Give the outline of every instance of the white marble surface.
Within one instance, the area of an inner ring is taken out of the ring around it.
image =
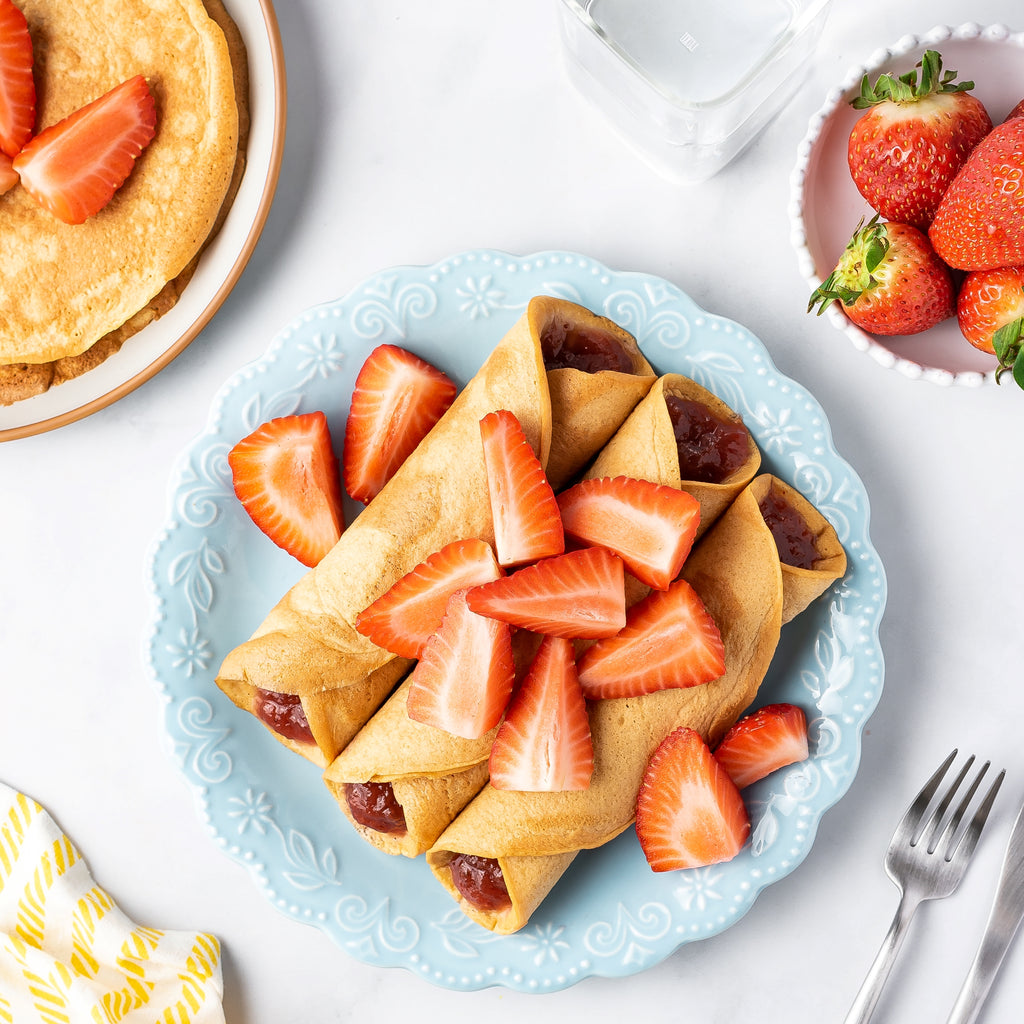
[[[1011,0],[836,0],[807,87],[744,155],[712,181],[690,188],[662,181],[617,141],[570,87],[560,63],[556,0],[523,0],[503,7],[460,0],[430,5],[401,0],[287,0],[277,8],[288,71],[288,137],[279,188],[264,234],[238,287],[199,339],[163,373],[114,406],[62,430],[0,445],[2,568],[0,595],[0,778],[44,803],[82,850],[97,880],[141,923],[213,931],[225,944],[226,1018],[234,1024],[471,1020],[561,1022],[571,1016],[611,1021],[636,1012],[657,1021],[817,1022],[842,1020],[895,910],[897,892],[881,868],[885,846],[907,802],[941,756],[955,745],[1006,766],[1008,780],[972,869],[956,896],[924,907],[878,1011],[878,1020],[944,1021],[983,929],[1002,851],[1024,790],[1021,600],[1022,558],[1017,532],[1024,489],[1019,435],[1024,397],[1016,388],[950,389],[905,379],[858,352],[828,322],[805,316],[806,291],[788,241],[789,174],[808,120],[837,74],[889,42],[939,23],[1022,21]],[[735,927],[629,979],[584,981],[563,992],[538,997],[497,989],[453,994],[403,971],[365,967],[312,928],[287,919],[259,895],[248,874],[213,844],[161,739],[159,701],[142,659],[148,609],[143,559],[165,517],[168,474],[176,455],[203,426],[212,395],[231,372],[263,351],[275,332],[307,306],[338,297],[363,278],[392,264],[427,263],[475,246],[524,254],[547,249],[579,250],[612,267],[656,273],[678,284],[706,309],[739,320],[762,339],[782,371],[808,387],[828,413],[838,449],[864,479],[872,504],[872,535],[888,573],[889,601],[881,632],[887,667],[884,695],[866,730],[861,770],[847,796],[825,816],[810,856],[791,876],[769,888]],[[1020,941],[991,997],[985,1021],[1016,1022],[1024,996],[1024,943]]]

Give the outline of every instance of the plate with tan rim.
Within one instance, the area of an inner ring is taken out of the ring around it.
[[[150,551],[147,572],[152,602],[147,650],[150,672],[162,695],[168,746],[220,848],[253,876],[254,886],[284,914],[317,928],[352,956],[369,964],[403,967],[440,986],[461,991],[493,986],[536,992],[560,990],[589,975],[619,976],[643,971],[680,948],[737,924],[764,887],[792,873],[808,854],[821,816],[846,792],[858,769],[863,727],[881,696],[884,672],[877,633],[887,594],[884,572],[869,537],[869,504],[862,482],[833,446],[827,417],[810,393],[777,371],[763,345],[744,326],[703,311],[672,283],[644,274],[613,271],[584,256],[556,251],[521,257],[475,249],[426,267],[395,267],[366,280],[342,299],[306,310],[279,332],[262,358],[238,370],[216,394],[206,430],[186,448],[170,476],[168,516]],[[848,554],[849,573],[786,628],[758,703],[786,700],[804,707],[810,724],[811,756],[746,790],[753,838],[734,861],[703,869],[656,874],[649,869],[632,828],[601,849],[581,853],[524,929],[499,937],[466,919],[423,862],[384,855],[358,837],[328,792],[317,767],[277,743],[254,717],[236,708],[213,682],[220,660],[259,625],[267,611],[306,570],[259,532],[234,497],[226,455],[233,444],[268,418],[323,409],[336,441],[341,440],[355,376],[369,352],[381,342],[405,346],[464,384],[537,293],[567,298],[614,320],[633,334],[657,371],[686,373],[739,412],[761,446],[764,467],[803,492],[832,522]]]
[[[119,350],[91,370],[35,396],[0,408],[0,441],[46,432],[76,421],[114,403],[150,379],[182,352],[211,320],[241,276],[262,232],[276,189],[284,147],[286,114],[286,83],[283,48],[272,0],[226,0],[225,6],[243,38],[248,65],[250,122],[244,175],[220,229],[206,247],[192,277],[174,307],[133,336]]]

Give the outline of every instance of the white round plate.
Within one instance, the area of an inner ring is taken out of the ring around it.
[[[1012,32],[1002,25],[965,24],[957,27],[937,26],[921,36],[910,35],[871,55],[864,64],[851,68],[810,121],[808,131],[800,146],[791,181],[791,240],[797,252],[800,269],[808,285],[808,296],[831,272],[859,222],[873,213],[854,185],[847,163],[847,141],[859,114],[849,103],[859,94],[861,80],[866,73],[872,82],[883,72],[902,74],[912,69],[928,48],[942,54],[944,70],[958,70],[958,80],[975,82],[972,92],[984,103],[995,125],[1024,97],[1024,32]],[[995,358],[973,348],[961,335],[955,317],[919,335],[887,337],[870,335],[853,324],[835,303],[824,314],[857,348],[908,377],[946,385],[977,386],[994,379]]]
[[[174,308],[132,337],[120,350],[91,371],[29,399],[0,408],[0,441],[46,432],[88,416],[127,395],[164,368],[194,340],[223,303],[241,275],[255,247],[268,214],[277,183],[284,148],[286,109],[286,86],[283,48],[271,0],[227,0],[226,6],[245,42],[249,70],[251,122],[246,154],[246,168],[237,195],[218,234],[205,249],[194,274]]]
[[[765,886],[787,875],[808,855],[820,817],[847,790],[857,770],[863,726],[881,695],[884,670],[877,629],[885,602],[885,575],[868,536],[868,498],[854,470],[835,452],[825,414],[808,392],[778,372],[760,341],[734,322],[706,313],[671,283],[649,275],[613,272],[581,255],[546,253],[520,258],[486,250],[463,253],[430,267],[395,267],[364,282],[342,300],[310,309],[279,333],[264,356],[231,376],[215,398],[206,431],[185,450],[171,478],[169,517],[150,554],[147,572],[154,597],[148,646],[149,667],[165,698],[164,723],[174,755],[220,847],[252,872],[257,885],[281,912],[325,930],[338,945],[365,963],[406,968],[441,986],[464,990],[499,985],[531,992],[559,990],[589,975],[633,975],[679,948],[736,924]],[[313,765],[276,742],[253,716],[235,707],[213,682],[222,657],[247,637],[304,569],[257,530],[233,494],[227,454],[232,445],[270,417],[322,409],[340,445],[356,373],[372,349],[383,342],[405,346],[464,384],[538,293],[564,297],[601,313],[632,332],[655,369],[688,374],[740,412],[762,449],[765,466],[807,495],[833,523],[850,559],[847,576],[786,627],[758,702],[788,700],[806,709],[811,737],[811,759],[776,773],[746,790],[753,838],[733,861],[704,869],[656,874],[649,869],[632,829],[600,849],[581,853],[523,931],[499,937],[467,919],[426,868],[423,858],[390,857],[363,841],[345,819]]]

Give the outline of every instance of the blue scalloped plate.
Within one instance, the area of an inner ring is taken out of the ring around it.
[[[375,275],[342,300],[307,310],[277,335],[266,354],[231,377],[216,396],[206,431],[185,450],[171,478],[169,518],[152,548],[148,569],[154,600],[147,654],[153,676],[166,698],[165,724],[174,754],[220,847],[250,870],[264,895],[285,914],[320,928],[354,957],[371,964],[405,967],[437,985],[465,991],[495,985],[532,992],[560,990],[587,976],[622,976],[645,970],[684,944],[719,933],[739,921],[765,886],[789,874],[808,855],[822,814],[846,792],[858,767],[863,726],[882,694],[883,660],[877,635],[886,595],[884,570],[869,539],[869,501],[859,477],[834,449],[826,416],[811,395],[776,369],[760,341],[734,322],[706,313],[676,287],[654,276],[616,272],[577,254],[550,252],[519,258],[493,251],[470,251],[428,267],[400,267]],[[320,771],[273,740],[256,720],[230,703],[212,681],[223,655],[247,637],[304,569],[257,531],[233,495],[226,455],[231,445],[270,417],[323,408],[340,440],[356,372],[372,348],[386,341],[410,348],[464,384],[536,293],[562,296],[608,316],[633,333],[655,369],[688,374],[739,411],[761,447],[765,467],[797,487],[832,521],[849,556],[849,574],[786,628],[759,701],[791,700],[808,710],[813,753],[807,762],[779,771],[746,791],[752,822],[752,840],[734,861],[705,869],[656,874],[649,870],[632,830],[601,849],[582,853],[521,933],[499,937],[466,920],[420,860],[388,857],[358,839],[320,780]]]

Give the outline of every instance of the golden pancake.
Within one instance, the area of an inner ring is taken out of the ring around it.
[[[239,157],[247,131],[247,81],[244,44],[219,0],[70,0],[15,0],[27,18],[34,48],[37,95],[37,133],[137,73],[146,76],[157,104],[157,134],[109,205],[81,225],[66,225],[41,208],[19,185],[0,197],[0,402],[8,404],[93,368],[134,333],[173,306],[237,186],[244,163]]]

